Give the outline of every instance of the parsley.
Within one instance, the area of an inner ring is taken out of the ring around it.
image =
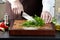
[[[28,27],[40,27],[44,25],[45,24],[44,20],[36,15],[34,16],[36,17],[32,17],[36,20],[37,23],[35,23],[32,21],[27,21],[23,23],[23,26]]]

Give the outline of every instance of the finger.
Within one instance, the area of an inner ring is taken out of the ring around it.
[[[51,19],[50,15],[49,17],[48,15],[48,23],[50,23]]]
[[[18,15],[18,11],[16,7],[15,10],[15,14]]]
[[[20,17],[20,13],[21,13],[19,9],[18,10],[18,20]]]
[[[52,17],[48,16],[48,23],[50,23],[51,18]]]
[[[11,10],[13,11],[14,10],[11,6]]]
[[[52,17],[53,16],[49,15],[49,19],[48,22],[51,23],[52,19]]]
[[[48,23],[48,15],[46,13],[45,18],[45,23]]]
[[[42,14],[42,18],[45,22],[45,14]]]
[[[21,14],[21,11],[23,10],[19,9],[18,10],[18,14]]]
[[[23,8],[21,7],[19,7],[18,12],[21,16],[21,12],[23,11],[24,12]]]
[[[14,12],[16,12],[14,8],[13,9],[14,17],[17,17],[15,15],[17,14]]]
[[[44,14],[42,12],[41,17],[45,22],[44,18]]]
[[[15,8],[12,8],[12,12],[16,13],[15,12]]]
[[[45,23],[47,23],[47,15],[45,15]]]
[[[17,8],[14,8],[14,14],[16,20],[18,16],[17,9]]]
[[[21,11],[18,10],[18,14],[21,14]]]
[[[16,19],[18,18],[18,12],[17,8],[15,9]]]

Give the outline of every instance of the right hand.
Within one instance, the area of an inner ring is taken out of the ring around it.
[[[13,12],[18,15],[19,14],[21,14],[21,11],[25,11],[23,9],[23,5],[19,2],[15,2],[11,4],[11,6],[12,12]]]

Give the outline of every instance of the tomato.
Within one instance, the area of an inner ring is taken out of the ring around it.
[[[0,25],[0,27],[7,29],[9,27],[5,25],[4,22],[1,22]]]

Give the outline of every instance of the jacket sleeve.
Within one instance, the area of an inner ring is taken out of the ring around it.
[[[53,18],[54,16],[54,12],[55,0],[42,0],[43,7],[42,11],[48,11],[52,16]]]
[[[6,0],[11,4],[12,4],[17,1],[20,1],[18,0]]]

